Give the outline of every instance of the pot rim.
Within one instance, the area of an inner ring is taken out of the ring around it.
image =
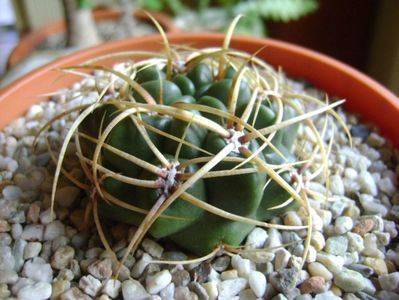
[[[268,45],[258,56],[265,58],[267,62],[275,66],[281,65],[286,73],[291,77],[301,76],[317,88],[321,89],[334,96],[345,97],[348,101],[345,106],[349,111],[360,112],[364,119],[374,123],[381,129],[381,133],[391,140],[395,146],[399,149],[399,135],[386,120],[397,120],[399,116],[399,100],[397,96],[373,79],[345,64],[328,56],[306,48],[285,42],[272,39],[264,39],[237,35],[232,38],[231,47],[246,51],[253,52],[265,45]],[[0,93],[0,112],[7,108],[5,101],[14,95],[22,97],[24,88],[36,82],[49,71],[66,66],[74,65],[90,58],[108,53],[116,52],[120,49],[126,49],[133,45],[135,49],[139,49],[141,44],[162,47],[161,43],[162,39],[160,35],[152,35],[144,37],[115,41],[79,51],[61,58],[29,73],[7,86]],[[172,33],[167,35],[169,40],[172,44],[181,43],[196,43],[202,47],[221,46],[225,34],[219,33]],[[0,119],[0,129],[15,118],[15,115],[7,114]],[[19,109],[19,116],[26,110],[27,106]],[[37,98],[30,101],[30,105],[39,101]]]
[[[38,29],[23,36],[11,52],[7,61],[7,69],[9,69],[16,65],[29,55],[34,49],[37,46],[41,43],[48,37],[62,32],[66,30],[65,20],[61,19],[62,20],[57,20],[45,25]],[[181,31],[174,23],[172,19],[167,14],[160,12],[150,12],[151,15],[159,22],[166,32],[171,33],[175,33]],[[108,8],[93,9],[93,16],[96,22],[118,19],[121,15],[121,12],[115,9]],[[144,10],[138,10],[133,13],[136,17],[145,22],[152,22]]]

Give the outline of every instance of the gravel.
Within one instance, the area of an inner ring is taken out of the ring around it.
[[[307,234],[306,230],[289,231],[285,230],[254,228],[247,238],[241,254],[229,255],[220,253],[205,263],[168,265],[152,263],[158,259],[187,260],[190,254],[147,236],[134,255],[130,255],[120,270],[118,278],[113,277],[119,267],[115,257],[104,248],[91,220],[85,223],[85,208],[88,202],[85,193],[62,176],[56,196],[55,215],[50,212],[50,199],[54,168],[44,137],[39,137],[35,152],[30,145],[39,128],[56,114],[72,106],[71,98],[75,104],[93,97],[93,86],[102,84],[109,76],[102,72],[96,72],[97,79],[87,78],[59,94],[53,96],[51,101],[32,106],[28,113],[11,124],[0,133],[0,299],[47,299],[51,297],[63,300],[82,299],[277,299],[399,299],[399,252],[397,224],[399,220],[399,192],[397,188],[399,171],[399,155],[373,126],[360,123],[356,116],[339,112],[352,132],[354,148],[348,147],[348,139],[339,130],[329,158],[331,172],[329,193],[325,188],[325,178],[321,174],[308,183],[307,188],[315,191],[310,200],[312,211],[313,230],[306,260],[302,261]],[[136,228],[123,224],[106,222],[107,237],[119,260],[124,254],[129,241]],[[48,140],[54,152],[58,150],[72,120],[72,116],[56,122],[50,128]],[[302,208],[273,219],[271,223],[298,226],[307,225],[307,212]],[[66,167],[83,181],[83,176],[76,161],[67,157]],[[88,90],[87,99],[78,93],[81,88]],[[75,153],[72,146],[66,153]],[[309,93],[319,93],[310,88]],[[328,193],[329,202],[323,198]],[[301,132],[302,137],[309,132]]]

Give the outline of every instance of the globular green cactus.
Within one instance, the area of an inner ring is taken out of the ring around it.
[[[171,48],[165,39],[166,53],[152,53],[154,57],[130,63],[123,73],[96,65],[79,67],[105,70],[124,82],[121,86],[107,85],[96,102],[77,108],[80,113],[65,141],[58,162],[53,192],[56,187],[67,145],[74,134],[78,158],[91,186],[89,190],[98,224],[98,215],[138,226],[129,248],[134,250],[148,231],[156,239],[168,239],[198,255],[206,254],[219,247],[238,247],[255,226],[283,228],[283,225],[265,223],[270,219],[302,204],[308,213],[308,230],[311,228],[310,210],[306,197],[303,197],[304,186],[301,175],[304,166],[313,162],[316,152],[325,163],[326,152],[320,136],[309,118],[329,110],[340,102],[330,106],[306,96],[301,99],[322,107],[309,113],[304,112],[298,95],[290,90],[280,73],[253,55],[228,48],[230,38],[229,33],[222,48],[197,49],[185,48],[179,51]],[[299,122],[304,120],[315,139],[316,150],[309,154],[302,153],[299,161],[293,151]],[[301,229],[307,227],[286,225],[285,229]]]
[[[251,102],[254,87],[244,78],[238,81],[239,74],[232,65],[226,64],[223,78],[217,77],[210,64],[199,61],[187,71],[173,70],[173,75],[168,79],[162,69],[163,65],[140,68],[133,79],[144,89],[164,112],[149,111],[133,115],[134,119],[127,117],[116,124],[105,139],[106,144],[143,161],[148,162],[162,170],[162,175],[156,174],[106,149],[102,150],[100,158],[101,165],[115,173],[143,180],[154,182],[154,186],[137,186],[110,176],[103,180],[103,188],[108,194],[125,202],[149,211],[160,197],[168,197],[205,163],[197,158],[212,158],[230,143],[235,144],[224,159],[217,163],[209,173],[210,178],[199,178],[185,192],[204,202],[230,213],[257,220],[267,220],[282,213],[293,206],[294,202],[277,209],[270,209],[282,204],[290,198],[290,194],[274,181],[268,183],[270,177],[251,161],[246,162],[237,168],[237,172],[228,172],[245,160],[244,148],[254,153],[263,143],[259,138],[245,141],[247,130],[242,125],[238,131],[235,124],[216,112],[228,113],[233,98],[236,85],[235,113],[230,115],[240,118],[248,107],[251,112],[243,124],[253,124],[254,129],[262,129],[274,124],[277,119],[276,105],[260,94]],[[239,245],[255,225],[226,219],[190,203],[179,197],[164,211],[165,217],[158,218],[148,230],[154,238],[168,238],[185,248],[199,254],[207,253],[220,244]],[[265,164],[279,165],[285,160],[293,160],[292,148],[297,128],[295,124],[277,131],[271,141],[275,148],[265,147],[255,156]],[[86,118],[80,126],[78,131],[96,139],[101,133],[122,111],[123,105],[116,103],[105,103]],[[144,214],[102,201],[100,207],[102,214],[110,218],[139,226],[143,222]],[[178,107],[185,104],[188,117],[184,120],[168,114],[167,107]],[[163,165],[139,129],[146,128],[151,142],[167,161],[167,165]],[[92,159],[95,145],[82,138],[82,150],[85,157]],[[207,128],[200,123],[194,122],[196,116],[200,116],[205,121],[222,129],[220,133]],[[145,103],[145,98],[136,91],[132,91],[129,103]],[[282,120],[295,116],[293,109],[286,106],[282,114]],[[282,177],[291,185],[293,183],[287,171]],[[207,112],[200,109],[210,107],[218,111]],[[228,161],[228,157],[236,159]]]

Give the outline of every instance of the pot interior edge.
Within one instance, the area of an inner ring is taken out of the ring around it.
[[[350,111],[360,114],[365,121],[372,122],[380,128],[382,134],[392,141],[395,146],[399,149],[399,134],[391,122],[399,119],[399,99],[373,80],[353,69],[335,60],[300,47],[277,41],[242,37],[234,37],[231,44],[232,47],[253,53],[266,44],[266,48],[257,55],[276,67],[280,66],[290,76],[303,78],[318,88],[324,90],[333,96],[337,96],[347,99],[346,108]],[[118,51],[125,51],[137,49],[159,51],[162,47],[160,36],[150,36],[148,37],[124,40],[109,43],[89,49],[77,52],[53,62],[25,76],[0,92],[0,129],[27,111],[30,106],[45,99],[36,95],[52,92],[72,85],[72,83],[78,81],[79,77],[69,75],[58,79],[54,69],[78,64],[90,58]],[[182,43],[199,47],[208,47],[221,46],[223,41],[223,34],[186,34],[169,35],[170,42],[177,44]]]

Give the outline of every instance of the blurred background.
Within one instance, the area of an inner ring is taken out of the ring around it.
[[[246,16],[239,24],[238,33],[242,34],[280,39],[304,46],[332,56],[368,74],[399,95],[399,0],[201,0],[197,1],[181,0],[0,0],[0,87],[6,85],[28,71],[67,53],[108,41],[129,37],[150,34],[157,31],[143,10],[156,12],[154,16],[168,32],[181,31],[224,31],[235,15],[242,13]]]

